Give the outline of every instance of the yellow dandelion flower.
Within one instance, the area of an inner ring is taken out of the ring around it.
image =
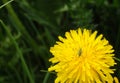
[[[48,67],[48,71],[55,71],[57,74],[57,78],[55,79],[55,83],[107,83],[113,83],[113,77],[110,75],[115,72],[114,71],[113,69],[110,69],[110,67],[115,65],[116,64],[113,58],[114,54],[112,53],[114,52],[113,48],[109,43],[103,36],[102,34],[98,36],[97,35],[97,31],[93,32],[93,34],[91,30],[84,29],[80,29],[80,28],[76,30],[70,30],[70,32],[66,32],[65,34],[65,38],[59,36],[59,40],[61,41],[57,41],[55,45],[53,45],[55,46],[50,48],[50,52],[52,53],[54,57],[53,57],[48,61],[50,61],[54,64],[49,68]]]
[[[115,83],[119,83],[118,79],[119,78],[115,77],[114,78]]]

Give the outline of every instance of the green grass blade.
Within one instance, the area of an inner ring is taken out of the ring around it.
[[[14,10],[10,4],[8,4],[7,6],[6,4],[6,9],[7,9],[14,22],[14,23],[21,33],[23,33],[23,34],[27,39],[27,41],[32,47],[36,54],[37,53],[39,52],[38,45],[36,43],[31,37],[27,31],[25,27],[20,20]],[[3,0],[4,3],[8,2],[6,1],[8,0]]]
[[[25,61],[22,53],[17,43],[14,38],[10,32],[8,28],[10,28],[6,26],[2,21],[1,19],[0,21],[3,27],[8,35],[10,39],[13,43],[16,49],[22,63],[23,68],[27,75],[28,75],[30,82],[31,83],[35,83],[33,78],[29,70]]]
[[[114,58],[114,59],[120,62],[120,59],[115,57]]]
[[[15,0],[11,0],[9,1],[4,4],[0,6],[0,9],[4,7],[8,4],[12,2],[13,1]]]
[[[50,74],[51,73],[47,72],[43,81],[43,83],[47,83],[48,77],[49,79]]]

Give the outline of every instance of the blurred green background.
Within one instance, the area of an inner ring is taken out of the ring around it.
[[[79,27],[81,27],[94,30],[98,30],[99,34],[103,34],[104,36],[114,48],[115,50],[115,57],[120,58],[120,0],[15,0],[10,2],[12,3],[7,4],[3,7],[1,6],[5,3],[9,1],[10,0],[0,0],[0,54],[0,83],[53,83],[55,78],[55,74],[49,73],[47,72],[47,68],[49,67],[51,63],[47,60],[52,56],[49,51],[50,47],[54,45],[56,40],[59,35],[64,35],[65,32],[70,30],[71,29],[76,29]],[[120,62],[116,60],[117,64],[114,68],[117,70],[113,76],[118,76],[116,77],[120,78]]]

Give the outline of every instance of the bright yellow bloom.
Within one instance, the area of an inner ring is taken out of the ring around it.
[[[57,78],[55,79],[55,83],[107,83],[113,83],[113,77],[110,75],[115,72],[114,71],[113,69],[110,69],[110,67],[115,65],[116,64],[113,58],[114,54],[112,53],[114,52],[113,48],[109,43],[103,36],[102,34],[98,36],[97,35],[97,31],[93,32],[93,34],[91,30],[84,29],[80,29],[80,28],[76,30],[70,30],[70,32],[66,32],[65,34],[65,38],[59,36],[59,40],[61,41],[57,41],[53,48],[52,46],[50,50],[54,57],[49,60],[50,61],[54,64],[47,70],[50,71],[55,71],[57,74]]]
[[[119,83],[118,79],[119,78],[115,77],[114,78],[115,83]]]

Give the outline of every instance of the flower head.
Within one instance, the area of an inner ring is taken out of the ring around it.
[[[114,52],[113,48],[109,43],[103,36],[102,34],[98,36],[97,35],[97,31],[93,32],[93,34],[91,30],[83,29],[78,28],[77,30],[70,30],[70,32],[66,32],[65,34],[65,38],[59,36],[59,40],[61,41],[57,41],[55,45],[53,45],[55,46],[50,48],[50,52],[52,53],[54,57],[53,57],[48,61],[50,61],[54,64],[49,68],[48,67],[48,71],[55,71],[57,74],[57,78],[55,79],[55,83],[107,83],[105,82],[111,83],[113,82],[113,78],[111,74],[115,72],[114,71],[113,69],[110,69],[110,67],[115,65],[116,64],[113,58],[114,54],[112,53]]]

